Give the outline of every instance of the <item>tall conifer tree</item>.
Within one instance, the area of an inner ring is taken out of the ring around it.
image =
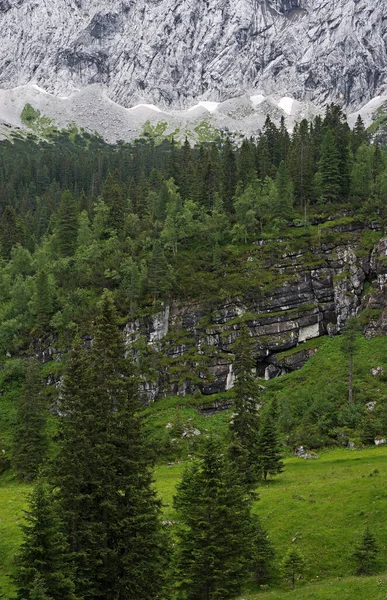
[[[72,255],[75,249],[78,229],[78,222],[77,207],[72,193],[68,189],[62,194],[58,214],[57,229],[58,247],[60,255],[65,257]]]
[[[137,413],[138,407],[137,381],[131,360],[126,358],[122,334],[118,327],[117,316],[111,297],[107,293],[103,296],[99,315],[94,328],[94,340],[91,355],[87,356],[80,348],[75,350],[64,385],[63,396],[65,416],[62,420],[61,439],[56,471],[62,509],[74,558],[76,592],[82,597],[111,600],[154,600],[159,597],[163,576],[163,540],[159,518],[159,504],[153,491],[151,473]]]
[[[178,487],[174,502],[180,524],[177,530],[177,541],[175,549],[174,566],[176,589],[176,598],[187,600],[225,600],[236,597],[253,569],[259,564],[261,570],[264,563],[258,559],[257,532],[261,529],[258,518],[251,514],[252,498],[245,486],[240,480],[236,466],[229,462],[227,456],[216,440],[210,439],[206,443],[201,460],[186,470]]]
[[[28,358],[26,378],[24,386],[20,396],[17,413],[17,417],[13,442],[13,457],[12,464],[21,479],[28,481],[32,480],[36,477],[43,462],[47,454],[48,446],[48,442],[46,430],[46,423],[47,419],[45,402],[42,393],[42,383],[39,369],[40,365],[36,358]]]
[[[235,412],[232,423],[230,424],[231,440],[230,452],[233,460],[239,467],[245,481],[249,485],[254,485],[259,478],[259,471],[257,447],[259,432],[259,418],[257,405],[259,393],[257,384],[253,374],[255,363],[253,356],[252,342],[247,325],[243,324],[234,347],[235,359],[234,363],[235,381],[234,389],[235,397]]]
[[[25,517],[26,523],[23,527],[24,539],[17,560],[17,571],[14,579],[17,587],[17,600],[47,600],[75,600],[69,549],[63,531],[63,526],[58,513],[54,495],[49,486],[43,482],[38,482],[30,498],[30,505]]]

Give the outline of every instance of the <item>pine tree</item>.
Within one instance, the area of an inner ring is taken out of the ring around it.
[[[260,526],[257,518],[251,514],[252,498],[245,486],[239,479],[237,470],[228,460],[217,440],[211,439],[206,442],[201,460],[187,468],[177,489],[174,505],[178,515],[179,525],[176,532],[176,543],[174,561],[174,575],[177,599],[192,600],[210,600],[235,598],[257,563],[256,535]]]
[[[362,538],[353,555],[356,562],[356,575],[369,575],[377,571],[378,563],[377,557],[379,552],[375,537],[367,526],[363,534]]]
[[[258,460],[263,479],[266,481],[269,474],[273,475],[283,472],[283,467],[282,456],[280,450],[274,418],[272,411],[267,411],[262,421],[257,446]]]
[[[364,123],[359,113],[351,136],[352,153],[355,154],[361,145],[367,141],[367,135],[365,129]]]
[[[305,566],[305,562],[303,557],[300,551],[296,548],[290,548],[283,560],[281,564],[281,570],[283,578],[290,583],[292,589],[296,588],[295,587],[296,579],[300,577],[304,572]]]
[[[78,220],[76,204],[72,193],[68,190],[61,195],[61,201],[58,212],[56,231],[58,242],[58,249],[61,256],[65,257],[70,256],[74,253],[78,229]]]
[[[340,168],[340,156],[335,137],[331,129],[329,129],[324,137],[321,148],[321,154],[318,166],[318,171],[316,175],[316,194],[319,200],[327,202],[334,202],[338,200],[341,192],[342,176]]]
[[[25,516],[26,523],[23,527],[24,539],[16,562],[17,566],[16,574],[14,579],[17,587],[17,600],[32,600],[36,598],[58,600],[75,600],[70,563],[69,549],[62,531],[62,524],[58,515],[54,494],[45,482],[38,482],[30,498],[29,508]]]
[[[149,256],[148,275],[148,287],[153,297],[153,301],[156,302],[157,298],[168,288],[168,264],[162,247],[160,241],[156,239],[153,245],[151,255]]]
[[[52,600],[52,597],[48,596],[47,593],[46,586],[45,586],[41,577],[37,576],[36,576],[33,582],[30,594],[30,600]]]
[[[242,187],[242,192],[246,187],[247,185],[253,181],[257,177],[255,165],[255,149],[254,145],[245,139],[242,144],[239,150],[238,159],[238,172],[237,176],[238,180]]]
[[[272,217],[283,220],[287,220],[291,219],[293,213],[292,200],[292,184],[284,162],[282,161],[278,168],[275,181],[275,192],[274,203],[272,207]]]
[[[62,419],[61,438],[56,468],[58,492],[69,541],[74,558],[76,593],[82,597],[115,600],[157,600],[161,591],[164,567],[163,552],[164,540],[159,519],[159,505],[152,488],[152,479],[138,415],[137,381],[131,360],[126,358],[122,334],[118,327],[117,316],[111,297],[106,292],[102,298],[100,312],[93,331],[93,347],[89,358],[80,348],[75,349],[63,387],[63,408],[67,416]]]
[[[16,214],[14,208],[9,205],[7,205],[2,215],[0,226],[0,242],[2,255],[6,258],[10,257],[12,248],[18,244],[24,245],[25,241],[25,226],[20,216]]]
[[[28,359],[25,384],[21,393],[18,405],[16,422],[14,431],[12,464],[21,479],[28,481],[33,480],[38,474],[40,468],[47,454],[48,446],[48,440],[46,430],[46,423],[47,419],[45,402],[42,393],[42,383],[40,375],[40,365],[37,359],[33,358]]]
[[[259,393],[256,381],[252,372],[255,366],[253,355],[252,341],[247,326],[243,324],[233,349],[235,356],[233,367],[235,375],[234,393],[235,397],[235,412],[232,423],[230,425],[231,439],[230,452],[233,460],[243,475],[245,482],[249,485],[254,485],[259,477],[258,449],[257,445],[259,436],[259,419],[257,406]]]
[[[235,154],[230,140],[227,138],[225,142],[222,154],[221,163],[220,183],[221,195],[225,209],[230,214],[232,210],[232,202],[235,192],[237,181],[237,170]]]
[[[36,318],[36,323],[40,331],[44,333],[48,328],[53,312],[53,295],[48,274],[45,268],[43,268],[37,273],[35,281],[35,293],[32,302],[32,310]]]
[[[294,194],[300,205],[306,212],[306,207],[313,197],[314,158],[314,150],[310,132],[309,131],[309,125],[307,120],[303,119],[300,123],[295,126],[293,134],[289,158],[289,170],[294,186]]]
[[[113,173],[109,173],[104,182],[102,190],[101,197],[104,202],[109,208],[109,215],[108,226],[119,234],[123,231],[126,212],[126,204],[124,190],[118,180],[118,171]]]

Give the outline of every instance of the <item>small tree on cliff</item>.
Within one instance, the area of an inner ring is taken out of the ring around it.
[[[234,363],[235,381],[234,389],[235,397],[235,413],[230,426],[231,437],[230,452],[231,458],[237,465],[240,472],[244,474],[245,482],[250,485],[254,485],[259,478],[258,448],[259,426],[258,405],[257,407],[259,393],[257,383],[253,374],[255,363],[253,356],[252,340],[247,325],[243,324],[234,347],[235,359]]]

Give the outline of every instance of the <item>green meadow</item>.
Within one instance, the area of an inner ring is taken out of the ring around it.
[[[289,457],[285,459],[285,469],[282,474],[258,488],[259,498],[255,506],[275,547],[278,564],[288,548],[294,543],[302,551],[306,562],[306,573],[298,583],[294,593],[278,578],[266,589],[247,589],[243,597],[250,600],[260,597],[274,598],[321,599],[375,600],[387,597],[387,489],[387,447],[374,447],[360,450],[337,449],[322,452],[317,460]],[[7,597],[11,594],[12,586],[8,576],[12,573],[12,561],[21,540],[20,526],[29,488],[3,478],[0,487],[0,560],[1,564],[0,583]],[[353,577],[354,567],[351,555],[366,525],[370,527],[377,539],[380,550],[380,574],[372,577]],[[178,462],[173,464],[157,466],[155,473],[155,484],[163,503],[166,520],[174,521],[173,495],[187,462]]]

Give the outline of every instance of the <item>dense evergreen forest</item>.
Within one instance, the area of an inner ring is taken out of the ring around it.
[[[156,145],[150,136],[132,143],[111,146],[93,135],[63,132],[46,141],[15,136],[12,141],[0,141],[0,314],[1,390],[12,407],[3,421],[1,469],[34,486],[23,528],[23,541],[12,567],[16,600],[225,600],[238,597],[248,584],[261,591],[282,578],[293,590],[305,569],[305,558],[293,542],[276,559],[273,544],[255,509],[256,489],[284,472],[282,435],[288,443],[321,440],[321,445],[356,431],[366,445],[387,422],[386,403],[365,419],[362,404],[353,399],[352,379],[353,359],[362,343],[359,319],[348,319],[340,344],[330,346],[350,363],[350,390],[339,410],[323,395],[313,403],[305,395],[278,406],[276,395],[268,389],[264,399],[256,376],[253,344],[247,325],[241,321],[233,348],[234,384],[231,397],[235,413],[198,442],[185,440],[188,462],[173,498],[174,521],[165,520],[151,480],[154,455],[179,457],[177,445],[165,447],[149,425],[139,392],[139,381],[147,365],[138,346],[129,356],[121,333],[124,322],[157,312],[165,299],[198,300],[211,309],[219,300],[255,293],[249,272],[240,269],[240,256],[247,247],[265,241],[272,261],[276,262],[276,244],[290,229],[305,229],[334,215],[359,216],[363,222],[376,223],[379,233],[385,225],[387,190],[387,154],[369,138],[360,117],[351,131],[339,106],[330,105],[323,117],[301,121],[290,135],[283,120],[278,128],[268,117],[258,140],[245,140],[236,148],[228,138],[196,147],[168,140]],[[357,575],[378,571],[378,546],[368,526],[353,553]],[[59,365],[54,394],[41,360],[48,346],[54,346]],[[167,426],[177,442],[189,432],[177,413]]]
[[[28,346],[30,337],[54,331],[59,345],[67,346],[76,332],[86,333],[103,289],[110,289],[121,315],[132,315],[153,310],[159,301],[168,297],[207,299],[210,303],[222,295],[231,297],[247,290],[250,283],[231,267],[237,263],[238,248],[259,238],[279,236],[288,223],[307,225],[309,219],[320,212],[333,213],[341,208],[383,221],[387,188],[387,164],[385,154],[377,144],[370,144],[360,117],[351,131],[340,108],[333,105],[328,107],[324,118],[317,117],[311,122],[301,121],[290,136],[283,122],[277,128],[268,117],[259,140],[244,140],[238,149],[227,140],[191,148],[188,142],[178,147],[171,139],[156,146],[151,138],[111,147],[95,136],[62,133],[49,142],[18,138],[0,143],[0,204],[1,282],[0,347],[2,352]]]

